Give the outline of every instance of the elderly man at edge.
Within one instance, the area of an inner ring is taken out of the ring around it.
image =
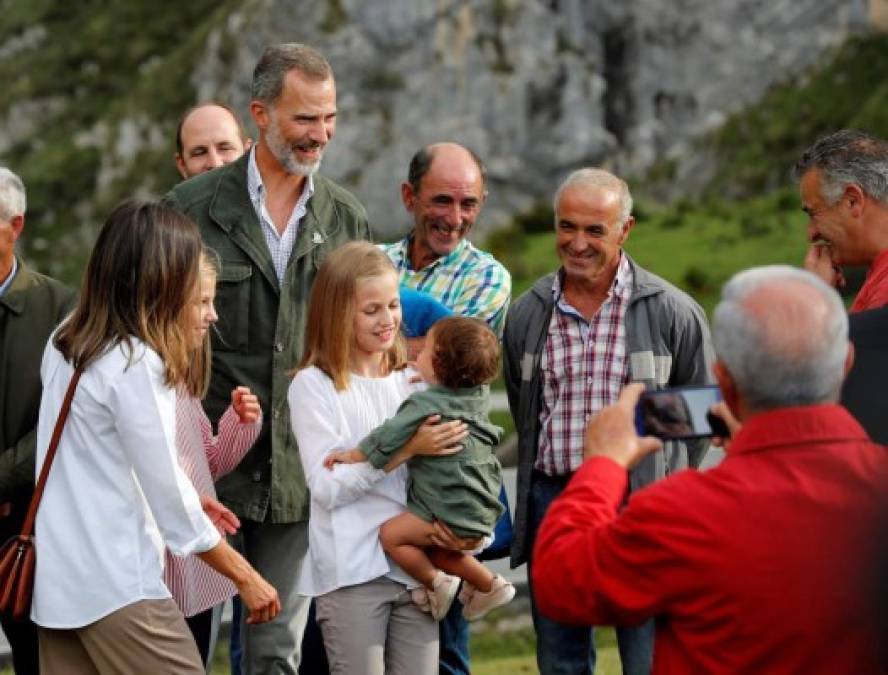
[[[656,388],[707,383],[711,356],[709,335],[702,309],[684,293],[636,264],[622,249],[634,223],[631,195],[625,181],[601,169],[580,169],[569,176],[558,189],[554,198],[556,246],[562,265],[557,272],[541,278],[513,304],[507,319],[504,338],[504,374],[511,412],[519,435],[519,463],[512,566],[527,562],[530,574],[536,561],[529,553],[543,514],[582,464],[583,431],[590,415],[616,400],[626,382],[640,382]],[[591,628],[566,625],[542,616],[532,602],[537,639],[537,661],[541,674],[594,672],[595,654]],[[633,491],[679,469],[699,465],[707,446],[703,443],[669,443],[665,452],[650,456],[634,470],[629,483]],[[637,627],[616,628],[624,674],[643,675],[650,671],[653,631],[652,621]]]
[[[627,387],[618,403],[591,420],[586,436],[584,464],[544,520],[535,547],[534,589],[541,611],[564,622],[634,622],[657,616],[655,673],[795,673],[831,675],[886,672],[884,564],[888,484],[888,455],[837,402],[841,383],[854,355],[848,341],[848,320],[838,295],[814,275],[779,265],[740,273],[726,285],[712,325],[718,359],[713,368],[728,408],[743,426],[735,429],[723,463],[705,472],[682,472],[630,496],[628,505],[618,513],[628,482],[628,468],[661,447],[658,439],[636,436],[632,415],[641,387]]]
[[[809,217],[808,237],[811,244],[805,259],[805,267],[834,287],[841,288],[846,284],[841,270],[841,265],[867,265],[867,278],[852,304],[851,313],[888,305],[888,142],[861,131],[843,130],[820,139],[804,152],[794,168],[795,175],[799,178],[802,207]]]
[[[0,541],[5,541],[20,531],[34,487],[36,431],[42,389],[39,370],[44,348],[51,333],[74,306],[74,291],[54,280],[30,269],[15,253],[15,244],[24,230],[26,203],[25,187],[19,177],[7,168],[0,166],[0,337],[0,476]],[[37,674],[39,670],[36,626],[28,619],[18,623],[2,616],[2,626],[12,649],[14,669],[18,675]]]
[[[267,673],[295,675],[299,666],[301,642],[309,609],[309,599],[295,593],[296,578],[308,547],[309,496],[290,421],[287,396],[291,370],[302,356],[308,298],[318,268],[328,253],[347,241],[370,238],[365,210],[352,194],[316,172],[336,126],[336,88],[331,66],[319,52],[303,44],[289,43],[267,47],[254,70],[250,111],[260,136],[257,143],[242,158],[177,185],[166,198],[197,222],[205,243],[218,252],[222,260],[216,302],[219,318],[213,337],[213,371],[205,406],[210,419],[218,419],[228,405],[229,393],[238,384],[249,386],[259,397],[267,428],[237,468],[216,485],[221,499],[240,517],[244,556],[279,592],[283,609],[273,622],[243,626],[243,671],[248,675]]]

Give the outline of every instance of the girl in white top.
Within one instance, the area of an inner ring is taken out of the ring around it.
[[[236,516],[216,500],[214,482],[234,469],[253,445],[261,430],[261,410],[257,396],[244,386],[236,387],[231,393],[232,403],[219,420],[217,436],[200,402],[208,387],[211,363],[209,329],[217,319],[214,303],[219,263],[217,253],[205,247],[200,257],[200,274],[197,292],[187,306],[189,325],[188,337],[192,358],[185,382],[176,389],[176,442],[179,463],[200,496],[204,509],[223,533],[234,534],[240,524]],[[212,569],[196,556],[179,557],[166,549],[163,578],[194,637],[204,664],[208,663],[210,646],[213,641],[214,625],[218,627],[223,603],[238,592],[232,581]]]
[[[314,282],[309,306],[305,355],[288,393],[292,421],[311,498],[308,554],[298,578],[298,592],[316,597],[316,611],[333,675],[438,673],[438,625],[411,601],[409,589],[418,585],[386,557],[379,542],[379,527],[405,510],[407,471],[402,464],[414,454],[446,454],[466,434],[463,423],[424,424],[413,438],[381,471],[366,464],[337,464],[332,471],[323,468],[324,458],[332,451],[353,448],[364,436],[392,415],[413,389],[405,366],[399,330],[401,317],[397,276],[386,255],[368,242],[351,242],[334,251],[323,264]],[[463,542],[441,527],[436,541],[448,548],[469,548],[478,542]]]
[[[41,670],[61,673],[204,672],[194,642],[162,579],[163,543],[178,555],[198,554],[203,561],[235,582],[254,622],[268,620],[280,610],[276,592],[224,541],[202,510],[198,495],[178,465],[175,443],[175,387],[183,383],[191,353],[186,337],[186,302],[194,294],[201,243],[195,224],[167,206],[128,201],[115,209],[102,228],[89,261],[77,306],[48,343],[42,363],[43,392],[38,429],[36,466],[38,473],[69,382],[76,367],[83,370],[37,515],[35,535],[37,562],[31,619],[39,626]]]

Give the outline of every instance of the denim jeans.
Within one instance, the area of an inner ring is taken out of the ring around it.
[[[439,667],[439,675],[470,675],[469,644],[469,628],[468,623],[462,616],[462,604],[455,599],[447,615],[439,623],[440,656]]]
[[[592,628],[567,625],[549,619],[539,614],[531,592],[532,617],[537,636],[537,663],[541,675],[591,675],[595,669],[596,656]],[[618,647],[624,675],[649,675],[652,663],[654,636],[654,623],[652,619],[640,626],[628,628],[616,627]],[[550,504],[563,490],[567,483],[567,478],[550,478],[534,472],[531,484],[530,506],[531,510],[530,521],[531,533],[535,535]],[[528,580],[530,585],[532,561],[528,561]]]

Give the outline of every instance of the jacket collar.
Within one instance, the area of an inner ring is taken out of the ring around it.
[[[4,294],[0,296],[0,305],[4,306],[10,311],[18,315],[22,314],[26,305],[27,295],[24,291],[32,285],[32,276],[29,270],[24,264],[20,257],[15,256],[17,268],[16,274],[11,283]]]
[[[209,217],[250,257],[273,287],[279,289],[279,284],[269,250],[261,229],[261,225],[249,196],[247,174],[250,153],[245,153],[242,157],[226,166],[216,170],[220,175],[209,206]],[[308,201],[306,214],[301,222],[291,256],[292,260],[300,257],[329,238],[333,228],[339,225],[329,212],[333,209],[328,193],[329,189],[324,178],[316,175],[314,179],[314,194]]]
[[[637,264],[624,249],[623,254],[628,261],[633,274],[633,286],[630,298],[630,304],[642,298],[664,292],[665,288],[661,280]],[[547,305],[553,303],[552,294],[554,275],[561,272],[561,267],[556,273],[551,273],[537,280],[530,291],[542,302]]]
[[[727,455],[737,455],[772,449],[782,446],[825,442],[848,441],[865,442],[871,440],[863,428],[843,406],[836,404],[825,404],[806,406],[790,407],[760,413],[746,420],[735,438],[728,447]]]

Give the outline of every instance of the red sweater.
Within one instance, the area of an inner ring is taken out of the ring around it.
[[[867,272],[866,279],[858,293],[849,311],[856,312],[879,308],[888,304],[888,251],[882,251],[875,259]]]
[[[875,619],[888,603],[876,590],[876,570],[888,544],[884,518],[888,504],[888,450],[869,441],[861,426],[840,406],[810,406],[763,413],[746,422],[721,465],[706,472],[684,471],[633,494],[619,517],[616,512],[627,487],[627,472],[607,458],[590,458],[575,475],[561,497],[553,503],[539,531],[534,550],[533,585],[540,612],[556,620],[579,624],[629,625],[657,616],[654,673],[785,673],[826,674],[888,672],[878,646],[888,638]]]

